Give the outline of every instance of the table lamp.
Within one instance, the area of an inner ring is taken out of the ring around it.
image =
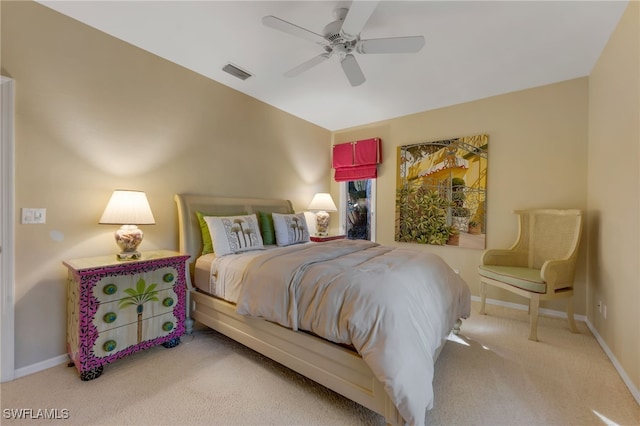
[[[334,212],[338,210],[329,193],[316,193],[308,207],[308,209],[316,212],[316,236],[328,236],[328,229],[330,221],[330,217],[328,212],[332,211]]]
[[[115,190],[110,199],[99,222],[101,224],[112,224],[123,225],[115,233],[115,241],[122,251],[117,256],[117,260],[132,260],[139,259],[141,255],[137,250],[144,237],[143,231],[136,226],[141,225],[156,224],[145,193],[141,191],[125,190]]]

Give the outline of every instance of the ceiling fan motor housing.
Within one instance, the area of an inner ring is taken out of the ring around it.
[[[323,30],[323,35],[326,39],[332,43],[344,41],[340,31],[344,22],[344,18],[341,19],[338,19],[326,25]]]
[[[322,33],[325,39],[331,44],[325,47],[326,51],[331,53],[332,51],[339,54],[347,54],[351,52],[355,49],[358,39],[357,37],[350,40],[351,39],[346,38],[342,31],[341,31],[348,9],[344,8],[339,8],[334,11],[334,16],[338,19],[330,23],[325,26]]]

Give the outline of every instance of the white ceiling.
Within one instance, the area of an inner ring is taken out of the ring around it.
[[[40,1],[45,5],[111,35],[308,121],[330,130],[337,130],[537,86],[589,75],[595,63],[627,5],[627,1],[381,1],[361,33],[362,39],[419,35],[424,35],[427,45],[417,54],[356,55],[367,80],[362,86],[351,87],[335,57],[294,78],[282,77],[284,72],[322,52],[318,45],[266,27],[260,22],[263,16],[272,15],[318,33],[333,19],[333,9],[338,6],[349,7],[350,1]],[[220,70],[229,62],[253,74],[252,78],[242,81]]]

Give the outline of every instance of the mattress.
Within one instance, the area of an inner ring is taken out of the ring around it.
[[[194,275],[195,286],[200,290],[206,293],[223,299],[233,303],[237,302],[240,289],[239,284],[247,264],[256,256],[263,253],[263,251],[254,251],[240,254],[218,257],[213,253],[201,256],[196,260]]]

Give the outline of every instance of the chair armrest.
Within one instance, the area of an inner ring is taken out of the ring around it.
[[[527,262],[526,254],[507,249],[488,249],[483,252],[481,260],[481,264],[486,265],[515,266],[526,266]]]
[[[541,277],[547,284],[548,288],[547,292],[550,293],[556,289],[572,287],[573,285],[576,258],[569,258],[567,259],[562,259],[548,260],[543,263],[541,270]]]

